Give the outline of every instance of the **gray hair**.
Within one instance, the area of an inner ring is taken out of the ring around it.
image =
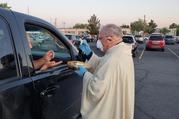
[[[122,37],[123,35],[122,29],[116,25],[114,24],[108,24],[104,26],[103,26],[100,31],[100,33],[104,34],[106,36],[113,36],[116,35],[114,36]]]

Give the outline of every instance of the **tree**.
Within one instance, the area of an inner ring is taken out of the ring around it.
[[[90,34],[93,35],[97,35],[99,33],[100,23],[99,17],[98,19],[94,13],[88,21],[88,24],[87,29],[88,29]]]
[[[171,31],[167,28],[165,27],[161,29],[160,28],[160,32],[164,34],[164,35],[170,32]]]
[[[3,8],[10,9],[11,7],[7,5],[9,4],[5,3],[0,3],[0,7]]]
[[[176,29],[177,31],[176,30],[176,35],[179,36],[179,25],[177,25]]]
[[[140,32],[138,31],[143,31],[146,25],[146,24],[143,20],[139,19],[138,21],[133,22],[130,24],[132,32],[133,31],[134,32],[135,31]]]
[[[157,27],[157,24],[153,21],[155,20],[151,20],[148,24],[145,31],[146,32],[150,34],[154,32],[156,27]]]
[[[74,25],[73,28],[79,29],[77,28],[82,29],[86,29],[88,25],[89,24],[84,24],[78,23]]]
[[[176,23],[172,23],[169,27],[170,29],[177,28],[177,24]]]

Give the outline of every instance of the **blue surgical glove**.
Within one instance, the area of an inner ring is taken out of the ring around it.
[[[75,71],[79,76],[83,77],[84,73],[88,70],[86,68],[82,66],[78,66],[77,70]]]
[[[81,49],[82,52],[88,56],[89,55],[93,52],[92,51],[86,40],[82,40],[84,41],[80,44],[79,49]]]

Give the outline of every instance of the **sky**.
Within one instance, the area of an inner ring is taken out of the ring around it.
[[[56,19],[57,28],[58,27],[71,27],[77,23],[87,23],[88,19],[94,14],[99,18],[102,25],[109,23],[113,23],[117,25],[121,25],[125,24],[129,25],[130,23],[135,21],[139,19],[144,19],[144,14],[146,17],[146,21],[148,22],[152,19],[153,21],[157,23],[158,27],[168,27],[170,24],[175,23],[179,24],[179,0],[0,0],[1,3],[5,2],[9,4],[8,5],[12,7],[11,9],[15,11],[24,13],[32,15],[43,19],[54,24]]]

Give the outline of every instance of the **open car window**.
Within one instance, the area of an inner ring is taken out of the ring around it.
[[[25,24],[26,33],[28,41],[31,43],[31,47],[32,59],[33,60],[32,63],[37,60],[43,57],[49,50],[53,50],[55,54],[54,58],[52,60],[57,62],[59,61],[63,61],[64,63],[70,60],[71,60],[70,50],[60,41],[62,40],[58,38],[52,33],[48,30],[42,27],[34,25],[29,24]]]

